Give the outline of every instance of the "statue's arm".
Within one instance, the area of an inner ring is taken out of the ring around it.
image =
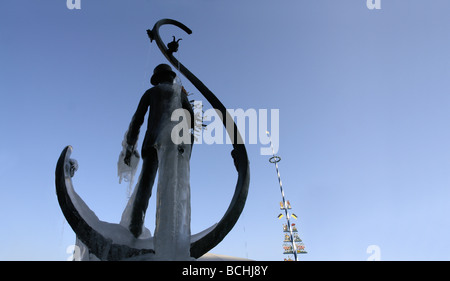
[[[151,91],[149,89],[142,97],[140,101],[136,111],[132,118],[131,122],[130,123],[127,135],[127,144],[134,147],[136,144],[140,130],[141,125],[143,124],[146,113],[150,104],[149,105],[150,95]]]

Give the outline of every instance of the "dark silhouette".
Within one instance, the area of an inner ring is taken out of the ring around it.
[[[124,161],[127,165],[130,165],[130,156],[134,152],[140,129],[147,111],[150,107],[147,129],[141,151],[143,163],[141,172],[137,186],[137,193],[134,199],[129,229],[136,238],[141,234],[145,215],[147,209],[158,167],[157,142],[157,138],[165,123],[161,122],[170,118],[174,108],[169,109],[168,107],[174,107],[170,103],[173,97],[177,93],[169,88],[160,86],[165,84],[172,85],[176,75],[172,70],[170,66],[166,64],[160,64],[154,69],[154,73],[151,79],[151,84],[155,86],[145,92],[140,101],[136,111],[132,118],[126,137],[128,147],[126,153]],[[192,107],[187,97],[187,92],[183,89],[181,92],[181,103],[175,106],[189,111],[191,118],[191,128],[193,128],[194,115]],[[191,148],[194,140],[191,137]],[[179,149],[184,151],[181,144]]]

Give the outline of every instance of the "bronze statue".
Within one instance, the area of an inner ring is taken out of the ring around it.
[[[139,181],[122,216],[121,224],[109,223],[99,220],[74,190],[72,182],[77,163],[71,157],[72,147],[68,146],[63,150],[57,163],[55,174],[56,193],[63,213],[77,236],[77,240],[86,247],[88,253],[101,260],[123,260],[130,259],[153,260],[159,255],[164,259],[178,259],[177,254],[185,255],[180,259],[199,258],[222,241],[236,223],[244,207],[248,192],[250,178],[248,156],[235,122],[231,127],[226,126],[230,116],[225,107],[211,91],[172,55],[178,50],[178,41],[174,40],[166,48],[159,35],[159,27],[166,24],[173,24],[191,35],[191,30],[181,23],[170,19],[164,19],[157,22],[152,30],[146,30],[151,40],[155,40],[159,48],[172,65],[176,67],[203,95],[213,108],[221,112],[222,122],[232,139],[233,149],[231,153],[238,176],[234,194],[230,205],[219,222],[195,235],[190,235],[189,160],[191,155],[193,140],[191,135],[191,143],[177,139],[185,136],[171,134],[173,128],[180,120],[172,121],[170,115],[178,109],[186,112],[182,121],[193,124],[193,113],[182,87],[173,82],[174,74],[168,65],[160,65],[156,67],[151,81],[154,86],[143,95],[130,124],[126,137],[124,162],[129,165],[133,155],[137,155],[136,141],[147,110],[150,106],[148,127],[142,147],[143,166]],[[159,170],[155,237],[142,237],[143,220],[151,193],[157,169]],[[166,218],[175,219],[179,215],[184,216],[180,223],[166,223]],[[159,234],[167,234],[173,230],[177,230],[175,235],[165,240]],[[171,256],[164,256],[161,249],[168,249],[172,251]],[[182,208],[171,208],[181,202]],[[182,246],[170,246],[174,242]],[[165,192],[167,187],[173,189],[169,192]],[[170,204],[162,204],[161,202],[173,202]]]
[[[174,110],[183,108],[189,112],[187,119],[190,122],[189,127],[193,129],[194,114],[186,92],[182,87],[180,92],[175,90],[181,88],[174,85],[174,80],[176,75],[168,64],[160,64],[154,69],[154,73],[151,79],[151,84],[155,86],[145,92],[140,101],[136,111],[129,126],[126,137],[127,147],[127,152],[124,161],[129,166],[132,153],[134,152],[140,129],[147,111],[150,107],[147,130],[142,147],[141,154],[143,160],[143,164],[136,191],[129,204],[132,208],[130,222],[128,227],[136,238],[141,234],[144,219],[149,199],[152,193],[152,188],[158,168],[158,150],[161,146],[162,142],[173,143],[170,139],[172,127],[179,121],[171,121],[171,115]],[[193,142],[193,135],[189,144],[179,144],[176,148],[180,155],[185,157],[189,160],[191,153],[191,149]],[[168,134],[163,136],[162,133]]]

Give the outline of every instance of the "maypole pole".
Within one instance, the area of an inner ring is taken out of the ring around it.
[[[269,131],[265,131],[269,139],[272,152],[273,156],[269,160],[269,162],[275,165],[276,170],[282,198],[282,202],[280,203],[280,207],[285,213],[286,220],[287,226],[284,231],[289,233],[289,239],[285,238],[284,242],[290,242],[292,246],[292,251],[285,249],[285,254],[290,254],[291,252],[294,256],[294,260],[298,262],[298,253],[308,253],[304,251],[304,247],[302,244],[299,248],[295,242],[301,242],[301,240],[298,236],[293,234],[298,231],[290,221],[291,215],[289,211],[291,208],[290,202],[285,199],[285,195],[279,171],[278,162],[282,161],[280,156],[275,155],[275,153],[271,139]],[[281,218],[284,215],[280,214],[277,218]],[[297,218],[294,214],[292,217]]]

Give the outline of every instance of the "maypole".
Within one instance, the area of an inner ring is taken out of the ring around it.
[[[285,234],[283,247],[284,249],[284,254],[294,254],[294,260],[298,262],[298,254],[303,254],[307,253],[304,248],[302,241],[298,235],[298,230],[294,223],[291,223],[290,218],[298,219],[296,218],[298,217],[294,214],[291,215],[289,211],[292,208],[289,200],[286,200],[280,175],[279,170],[278,163],[282,158],[276,155],[271,140],[269,131],[265,131],[269,139],[273,155],[269,160],[269,162],[275,165],[276,170],[282,198],[282,202],[280,202],[280,209],[284,211],[284,215],[281,213],[278,215],[278,219],[280,219],[284,216],[286,217],[286,223],[283,227],[283,231]],[[287,261],[292,259],[288,258]]]

